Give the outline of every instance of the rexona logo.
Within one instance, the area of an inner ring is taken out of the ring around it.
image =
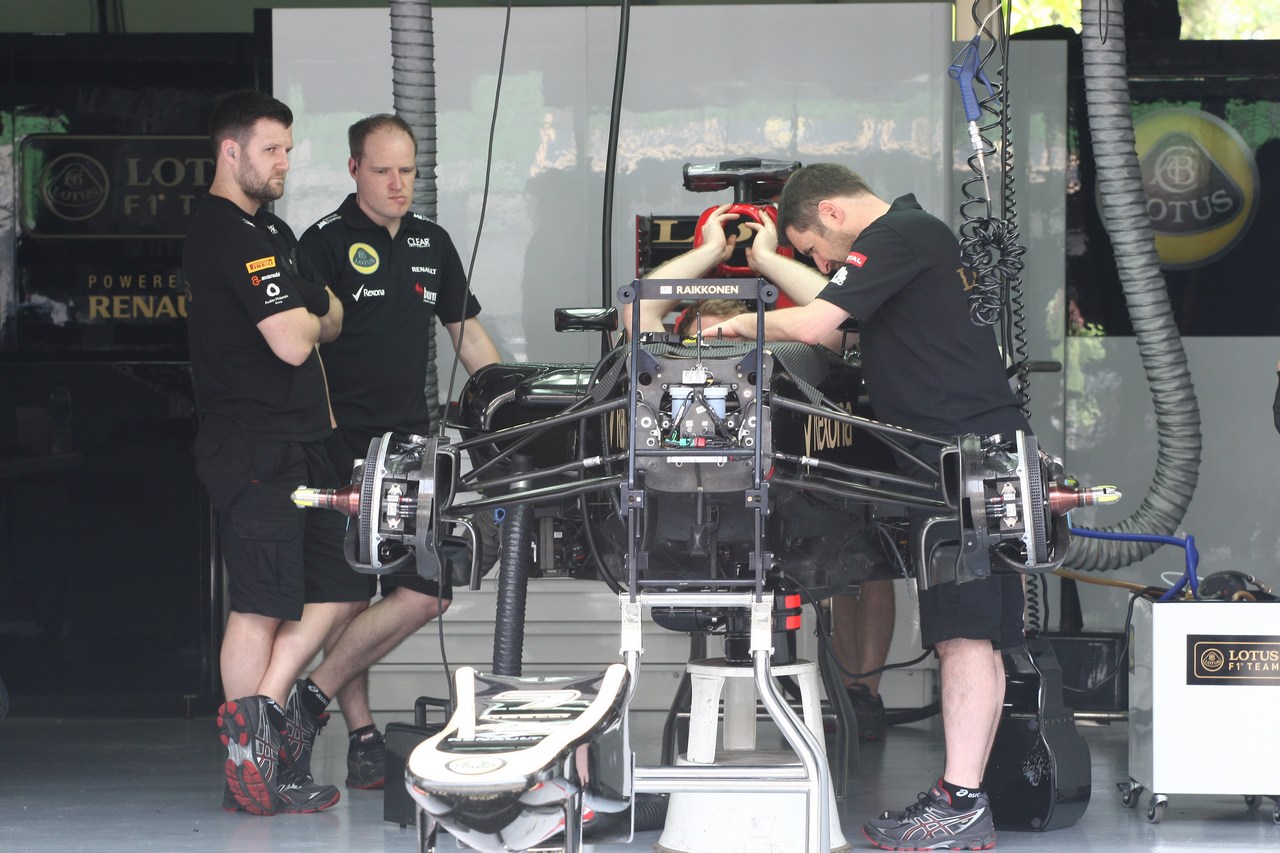
[[[1228,252],[1249,229],[1259,202],[1259,176],[1250,148],[1234,129],[1216,116],[1196,110],[1178,108],[1151,111],[1134,124],[1135,138],[1143,184],[1161,266],[1168,269],[1188,269],[1203,266]]]
[[[379,289],[367,288],[362,284],[352,295],[354,301],[359,302],[362,297],[381,297],[385,296],[385,289]]]
[[[379,268],[380,260],[377,251],[367,244],[361,243],[355,243],[349,248],[348,255],[351,266],[358,272],[365,275],[373,274]]]

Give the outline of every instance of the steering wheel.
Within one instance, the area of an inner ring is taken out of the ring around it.
[[[743,231],[742,224],[747,221],[762,223],[765,216],[776,225],[777,211],[772,205],[759,205],[747,203],[733,203],[725,213],[738,214],[740,218],[726,224],[726,234],[739,234],[739,239],[730,257],[716,266],[716,274],[726,277],[752,277],[754,273],[747,264],[745,250],[753,243],[754,231],[746,231],[746,239],[742,238]],[[703,242],[703,226],[719,207],[711,207],[704,211],[699,218],[694,233],[693,248],[699,248]],[[788,258],[793,257],[793,249],[778,247],[777,254]]]

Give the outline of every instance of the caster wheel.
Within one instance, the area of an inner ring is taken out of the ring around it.
[[[1143,790],[1141,786],[1135,786],[1121,791],[1121,803],[1126,808],[1135,808]]]
[[[1261,803],[1262,797],[1258,795],[1244,795],[1244,801],[1248,810],[1255,810],[1259,808]]]
[[[1280,824],[1280,801],[1277,801],[1272,813],[1272,818],[1274,823]]]
[[[1150,823],[1155,824],[1160,823],[1164,816],[1167,803],[1162,801],[1150,803],[1147,810],[1147,818]]]

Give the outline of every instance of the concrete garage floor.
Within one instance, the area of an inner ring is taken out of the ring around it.
[[[92,850],[96,853],[130,853],[134,851],[258,853],[262,851],[328,851],[332,853],[413,853],[414,832],[382,820],[382,793],[344,790],[342,800],[326,813],[262,818],[220,810],[224,753],[211,718],[188,720],[43,719],[12,716],[0,723],[0,849],[7,853]],[[1039,853],[1104,851],[1280,849],[1280,827],[1272,823],[1272,800],[1250,812],[1240,796],[1172,795],[1162,822],[1154,825],[1146,820],[1146,793],[1134,809],[1124,808],[1114,783],[1127,780],[1127,723],[1081,726],[1092,755],[1093,796],[1086,813],[1074,826],[1045,833],[1000,832],[996,849]],[[936,719],[891,729],[885,743],[862,745],[850,774],[848,796],[838,805],[843,833],[854,849],[870,849],[858,828],[864,820],[886,807],[904,807],[935,778],[941,765],[941,740]],[[317,777],[328,781],[345,777],[345,742],[342,720],[334,720],[316,748]],[[633,713],[633,739],[641,764],[656,763],[662,714]],[[651,851],[661,832],[639,834],[631,844],[595,844],[600,852]],[[454,840],[442,836],[441,850],[457,849]]]

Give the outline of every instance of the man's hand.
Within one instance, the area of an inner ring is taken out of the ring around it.
[[[753,337],[756,324],[756,315],[753,313],[736,315],[708,328],[703,330],[703,340],[711,340],[719,338],[734,339]],[[749,322],[750,334],[738,329]]]
[[[763,274],[757,264],[756,255],[776,255],[779,246],[775,223],[771,217],[765,215],[760,217],[760,222],[749,221],[743,224],[755,233],[750,246],[745,251],[748,264],[753,271]]]
[[[340,334],[344,317],[344,310],[341,302],[327,285],[325,290],[329,304],[328,312],[320,318],[320,330],[317,341],[322,344],[335,340]]]
[[[732,203],[726,203],[717,207],[704,224],[701,233],[703,250],[708,253],[715,253],[716,257],[708,266],[708,270],[729,259],[736,245],[737,237],[736,231],[731,235],[726,234],[725,225],[740,218],[740,214],[727,212]]]

